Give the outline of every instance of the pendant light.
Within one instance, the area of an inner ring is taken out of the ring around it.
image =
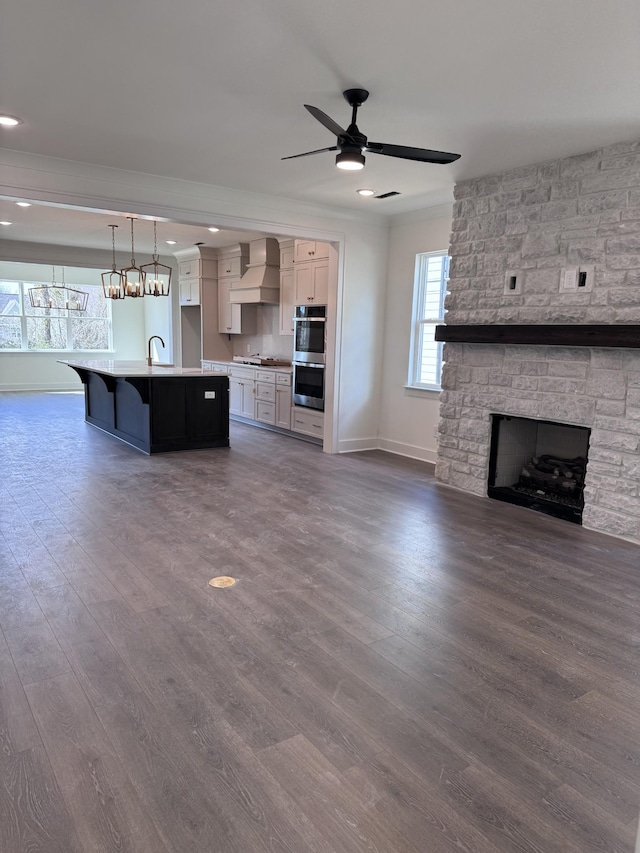
[[[65,282],[65,270],[62,266],[62,282],[61,286],[64,303],[63,307],[67,310],[86,311],[89,293],[67,286]]]
[[[141,266],[141,270],[145,273],[145,283],[144,290],[145,294],[155,296],[169,296],[171,277],[171,268],[159,262],[159,256],[157,252],[157,224],[154,219],[154,251],[152,257],[152,262]]]
[[[125,296],[135,298],[144,297],[145,293],[145,273],[140,267],[136,265],[134,246],[134,221],[135,217],[127,217],[131,223],[131,266],[123,269],[121,272],[124,280],[124,286]]]
[[[110,272],[101,273],[103,292],[105,298],[112,299],[124,299],[125,295],[124,282],[125,282],[123,274],[116,269],[115,240],[115,230],[118,226],[116,224],[107,226],[112,229],[112,268]]]
[[[28,289],[29,300],[31,308],[37,308],[59,310],[69,310],[82,311],[86,310],[88,299],[88,293],[74,288],[68,287],[65,282],[64,275],[64,266],[62,270],[62,283],[57,285],[55,277],[55,267],[52,267],[52,285],[39,285]]]

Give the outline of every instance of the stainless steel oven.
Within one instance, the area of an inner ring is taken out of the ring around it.
[[[302,406],[322,411],[324,410],[325,367],[324,363],[299,362],[293,361],[293,391],[292,398],[295,405]]]
[[[324,364],[326,348],[326,306],[305,305],[296,307],[294,319],[294,348],[293,361],[299,363]]]

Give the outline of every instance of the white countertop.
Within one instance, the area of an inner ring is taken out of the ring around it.
[[[282,365],[274,366],[266,364],[260,365],[237,361],[225,361],[218,359],[203,359],[204,362],[225,365],[228,367],[244,368],[256,370],[264,370],[274,372],[279,372],[288,374],[292,373],[293,369],[292,365]]]
[[[173,365],[154,364],[149,367],[145,361],[120,361],[105,359],[99,359],[77,360],[70,359],[66,360],[57,360],[62,364],[83,369],[92,370],[96,372],[118,377],[145,376],[181,377],[186,376],[220,376],[225,375],[222,371],[206,370],[199,368],[184,368]]]

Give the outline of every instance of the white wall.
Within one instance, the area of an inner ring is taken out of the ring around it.
[[[382,449],[435,463],[437,448],[436,430],[439,418],[439,393],[406,388],[408,372],[415,260],[416,253],[443,250],[448,250],[451,227],[452,207],[440,206],[420,213],[398,217],[390,229],[382,375],[382,389],[379,422],[379,445]]]
[[[124,300],[112,302],[113,345],[111,350],[104,354],[78,352],[0,352],[0,391],[41,390],[63,390],[82,387],[77,374],[67,366],[58,363],[58,359],[105,357],[124,360],[144,358],[145,349],[145,320],[143,304],[146,300]],[[88,257],[86,251],[67,247],[49,247],[38,244],[22,244],[17,252],[7,241],[0,244],[0,276],[9,280],[50,281],[52,276],[51,265],[55,260],[57,280],[61,279],[60,258],[64,259],[66,284],[75,285],[89,284],[101,285],[100,273],[111,266],[110,260],[107,266],[101,269],[73,266],[76,260],[86,264]],[[23,260],[19,262],[8,260],[19,255]],[[33,262],[24,261],[28,257],[32,258]]]
[[[387,227],[376,229],[351,229],[345,244],[344,267],[338,272],[343,275],[342,302],[335,307],[339,321],[338,336],[335,348],[329,347],[328,359],[333,350],[336,357],[336,380],[340,389],[337,421],[338,444],[336,449],[343,452],[376,448],[378,444],[378,416],[380,408],[381,376],[383,353],[382,343],[384,336],[388,231]]]

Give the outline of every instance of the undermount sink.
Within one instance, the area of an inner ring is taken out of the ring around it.
[[[167,368],[171,368],[175,367],[175,363],[159,363],[153,362],[151,366],[152,367]]]

